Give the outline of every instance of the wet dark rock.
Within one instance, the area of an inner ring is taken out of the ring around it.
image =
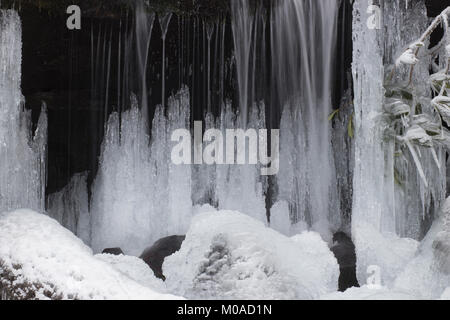
[[[165,258],[169,256],[178,251],[181,247],[183,241],[185,240],[185,236],[179,236],[175,235],[173,236],[166,237],[157,241],[150,247],[144,250],[140,257],[153,271],[156,277],[165,280],[162,270],[162,266]]]
[[[340,268],[339,287],[339,291],[344,291],[349,288],[354,287],[359,287],[359,285],[356,276],[356,258],[355,247],[350,237],[343,232],[337,232],[333,237],[334,246],[331,249],[335,256],[338,261]]]
[[[117,248],[107,248],[102,251],[102,254],[106,254],[119,255],[124,255],[124,253],[121,248],[115,247]]]

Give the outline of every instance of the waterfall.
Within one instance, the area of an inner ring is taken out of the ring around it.
[[[143,110],[143,116],[148,122],[148,103],[147,82],[146,75],[150,43],[155,17],[155,13],[147,13],[144,5],[144,1],[140,0],[136,1],[135,16],[135,22],[136,38],[138,71],[140,82],[139,84],[140,88],[140,99]]]
[[[36,130],[32,135],[31,112],[24,109],[24,98],[21,92],[22,37],[21,30],[21,21],[16,11],[10,10],[0,10],[0,212],[23,208],[30,208],[41,212],[45,210],[46,165],[47,149],[47,117],[45,103],[43,106]]]
[[[246,126],[248,117],[249,103],[248,99],[249,77],[250,51],[252,39],[252,32],[254,20],[250,12],[250,3],[246,0],[237,0],[235,1],[231,1],[232,21],[233,38],[234,42],[237,73],[237,79],[239,90],[239,103],[242,120],[242,123]]]
[[[332,110],[333,72],[336,40],[337,20],[339,1],[331,0],[317,1],[292,0],[294,1],[275,1],[272,5],[272,16],[271,35],[274,108],[282,109],[281,124],[281,146],[280,171],[277,180],[279,190],[277,207],[283,203],[288,207],[292,224],[305,224],[322,233],[325,238],[330,240],[331,232],[330,228],[338,229],[340,225],[340,210],[337,201],[336,176],[331,145],[331,124],[328,117]]]
[[[172,17],[172,12],[167,12],[169,13],[162,14],[159,16],[159,20],[161,29],[163,46],[162,53],[162,78],[161,76],[162,82],[162,106],[165,106],[165,98],[166,92],[165,88],[166,76],[165,77],[166,71],[166,37],[169,25],[170,22]]]

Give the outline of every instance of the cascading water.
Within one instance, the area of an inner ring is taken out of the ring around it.
[[[140,83],[140,100],[143,110],[142,116],[148,121],[148,96],[147,79],[146,81],[150,41],[151,39],[153,27],[155,19],[155,13],[148,13],[144,5],[144,1],[141,0],[136,2],[135,17],[135,22],[137,53],[138,68]]]
[[[237,79],[239,90],[239,104],[243,125],[246,126],[248,115],[249,103],[248,99],[249,77],[250,53],[252,38],[252,30],[254,22],[254,18],[251,14],[250,4],[249,1],[243,0],[237,0],[235,1],[231,1],[232,21],[232,25],[237,73]]]
[[[330,241],[330,226],[337,230],[340,226],[340,212],[337,200],[336,177],[331,148],[331,124],[327,119],[333,108],[331,104],[333,71],[333,58],[335,54],[337,13],[339,2],[334,0],[316,1],[294,0],[296,1],[275,1],[272,6],[272,24],[271,28],[272,44],[273,90],[275,107],[283,110],[281,120],[281,143],[280,172],[277,178],[279,193],[277,199],[287,204],[292,222],[299,227],[305,223],[320,232]]]
[[[23,208],[30,208],[41,212],[45,210],[46,165],[47,149],[47,119],[46,108],[44,104],[34,135],[32,135],[31,124],[31,111],[24,110],[24,98],[21,92],[21,70],[22,44],[21,21],[16,11],[10,10],[0,10],[0,212]]]
[[[176,166],[170,163],[170,135],[175,129],[190,128],[193,116],[190,112],[192,105],[188,89],[184,89],[165,106],[165,35],[169,26],[171,14],[160,16],[163,50],[162,106],[156,106],[150,136],[145,131],[145,93],[138,99],[133,99],[131,110],[111,114],[102,148],[99,169],[92,190],[91,208],[92,230],[92,246],[96,252],[106,247],[120,246],[127,252],[137,254],[149,244],[163,236],[186,233],[192,215],[197,210],[192,206],[208,204],[220,209],[241,211],[263,222],[268,223],[266,196],[270,187],[268,178],[261,175],[261,166],[220,164],[207,166],[194,157],[194,166]],[[278,201],[272,208],[270,225],[288,235],[312,226],[330,240],[330,227],[339,228],[340,219],[336,191],[332,186],[336,179],[332,160],[330,124],[327,118],[331,110],[331,100],[334,39],[338,5],[333,1],[319,2],[309,1],[277,2],[273,4],[271,27],[272,41],[271,45],[275,102],[269,110],[285,107],[281,123],[281,171],[277,180],[279,190]],[[217,47],[221,43],[218,92],[222,99],[213,99],[211,82],[200,84],[192,72],[192,91],[199,86],[205,88],[206,128],[217,128],[225,138],[227,129],[266,128],[266,104],[263,100],[270,98],[265,91],[267,73],[263,70],[267,61],[266,33],[268,22],[267,13],[262,4],[254,7],[247,1],[233,1],[231,10],[239,100],[237,111],[223,101],[225,74],[224,48],[225,28],[214,34],[211,22],[204,22],[204,60],[200,68],[211,76],[211,43],[215,35]],[[154,16],[141,12],[146,10],[143,6],[136,6],[135,23],[138,46],[138,65],[142,89],[145,85],[145,69]],[[133,45],[132,38],[125,36],[125,52],[117,57],[123,60],[123,88],[131,88],[129,50]],[[203,153],[203,145],[194,145],[193,154]],[[198,40],[195,34],[198,21],[194,20],[193,50]],[[313,54],[312,42],[320,48],[321,55]],[[214,117],[210,110],[220,110],[218,119]],[[194,68],[197,58],[193,55],[194,60],[190,68]],[[195,127],[194,134],[204,134]],[[269,114],[270,123],[277,122]],[[122,91],[122,100],[128,91]],[[312,11],[314,19],[308,18]],[[189,61],[183,57],[180,62]]]
[[[166,37],[169,25],[170,22],[172,17],[172,12],[167,12],[169,13],[161,14],[159,17],[159,21],[161,29],[163,46],[162,53],[162,74],[161,78],[162,82],[162,106],[165,106],[165,98],[166,92],[165,88],[166,78]]]

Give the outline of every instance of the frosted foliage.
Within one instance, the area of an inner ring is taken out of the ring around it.
[[[32,136],[31,123],[31,111],[24,111],[24,99],[21,92],[21,59],[22,55],[21,22],[17,12],[10,10],[0,10],[0,212],[8,210],[26,207],[41,211],[45,210],[45,202],[47,139],[47,120],[46,109],[44,104],[37,126],[36,132]]]
[[[5,275],[2,285],[12,289],[19,299],[27,298],[46,299],[110,299],[144,299],[148,300],[157,299],[176,299],[177,297],[158,293],[159,286],[155,288],[145,287],[132,279],[136,274],[137,269],[136,264],[128,260],[127,272],[123,272],[124,266],[116,266],[120,262],[113,263],[95,258],[92,254],[92,250],[70,232],[48,216],[28,210],[21,210],[13,212],[0,214],[0,273]],[[148,284],[159,283],[156,281]]]
[[[329,238],[331,230],[340,228],[340,213],[336,185],[336,176],[331,147],[331,122],[326,119],[332,110],[331,99],[333,72],[332,64],[335,53],[336,29],[338,1],[292,0],[294,1],[278,1],[272,11],[272,52],[275,89],[278,94],[278,107],[282,112],[280,136],[280,171],[277,178],[279,190],[278,200],[283,200],[289,203],[292,223],[305,222],[311,227],[318,226],[325,237]]]
[[[193,299],[313,299],[336,290],[339,271],[336,259],[318,233],[306,232],[291,239],[265,226],[260,222],[246,215],[230,211],[209,212],[195,216],[180,250],[166,259],[163,265],[163,271],[166,276],[166,283],[169,290]]]
[[[396,150],[393,139],[389,139],[388,117],[383,110],[385,101],[384,94],[385,65],[393,64],[398,56],[416,39],[427,29],[426,9],[423,1],[416,1],[406,10],[405,0],[384,1],[383,12],[384,32],[368,29],[366,23],[370,14],[365,1],[356,1],[354,6],[353,35],[354,50],[353,57],[353,73],[355,97],[355,167],[354,171],[352,227],[353,236],[356,247],[358,280],[363,284],[366,280],[366,270],[369,265],[379,265],[383,270],[385,285],[392,287],[394,279],[415,254],[416,240],[421,240],[425,234],[445,195],[445,173],[440,171],[445,165],[444,151],[437,147],[434,155],[432,149],[421,146],[414,146],[408,149]],[[430,61],[425,58],[416,64],[412,80],[417,95],[423,98],[412,103],[421,103],[424,113],[429,106],[428,70]],[[402,65],[396,68],[395,80],[409,79],[409,70]],[[410,121],[421,121],[412,114]],[[418,159],[422,165],[417,166]],[[393,72],[387,68],[387,73]]]
[[[396,159],[388,165],[395,165],[396,175],[401,180],[394,184],[395,194],[394,202],[395,222],[395,230],[398,235],[421,240],[430,226],[428,220],[432,220],[434,215],[440,207],[445,197],[445,149],[435,146],[437,160],[435,160],[431,148],[417,146],[419,158],[426,182],[420,177],[417,167],[409,151],[404,150],[399,157],[392,154],[399,151],[392,148],[385,150],[387,157]],[[408,46],[413,47],[416,41],[427,28],[429,24],[426,7],[424,1],[414,1],[406,11],[405,1],[387,1],[384,10],[384,25],[389,26],[384,36],[384,56],[385,64],[391,64]],[[431,104],[431,94],[429,81],[430,57],[420,53],[419,60],[415,65],[412,80],[414,90],[421,100],[413,102],[420,104],[423,113],[428,115],[431,120],[437,116]],[[409,79],[410,66],[397,66],[395,80],[401,83]],[[413,121],[420,124],[418,116],[414,114]],[[436,165],[438,161],[440,168]]]
[[[88,245],[90,244],[90,223],[89,204],[87,184],[87,173],[81,173],[73,176],[69,183],[65,188],[58,192],[48,196],[48,207],[47,211],[48,215],[58,221],[60,224],[74,233]]]
[[[138,255],[148,246],[160,238],[168,235],[185,233],[189,225],[192,207],[191,194],[191,171],[189,166],[174,166],[170,158],[171,134],[175,129],[188,128],[189,122],[189,95],[186,89],[178,94],[168,100],[167,119],[162,107],[158,107],[155,113],[152,130],[152,141],[150,141],[136,100],[132,99],[132,108],[122,114],[121,125],[117,114],[111,115],[103,145],[99,171],[94,184],[92,204],[92,245],[97,253],[107,247],[121,247],[126,253]]]

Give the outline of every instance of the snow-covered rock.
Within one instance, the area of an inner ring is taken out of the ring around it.
[[[153,272],[145,262],[141,259],[137,257],[131,256],[122,255],[104,254],[99,254],[94,257],[109,264],[117,270],[134,280],[143,286],[151,288],[161,293],[166,293],[167,291],[166,287],[163,281],[155,276]]]
[[[267,227],[262,223],[244,214],[230,211],[209,212],[195,216],[180,250],[165,260],[163,267],[167,285],[170,291],[194,299],[313,299],[330,292],[337,291],[339,271],[337,261],[325,243],[317,233],[306,232],[291,239]]]
[[[69,231],[60,226],[56,221],[45,215],[28,210],[20,210],[0,214],[0,286],[7,291],[9,296],[20,299],[175,299],[175,296],[162,294],[143,286],[130,278],[125,272],[117,271],[122,267],[114,267],[109,264],[94,257],[90,248],[85,245]],[[133,272],[133,277],[137,274]]]

